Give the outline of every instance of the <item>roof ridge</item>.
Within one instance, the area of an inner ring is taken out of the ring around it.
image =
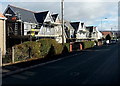
[[[56,14],[51,14],[54,15],[58,15],[58,13],[54,13]]]
[[[1,13],[0,12],[0,17],[5,18],[7,18]]]
[[[77,22],[69,22],[72,23],[81,23],[79,21]]]
[[[28,9],[22,8],[15,6],[9,4],[8,6],[10,7],[10,6],[21,9],[27,11],[34,13],[37,13]]]
[[[41,13],[48,12],[50,11],[43,11],[39,12],[35,12],[37,13]]]

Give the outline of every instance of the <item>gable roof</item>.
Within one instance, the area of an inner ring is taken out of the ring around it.
[[[19,16],[17,17],[20,17],[22,21],[26,22],[37,23],[36,18],[35,19],[34,14],[35,12],[25,9],[17,7],[10,5],[8,5],[8,9],[9,8],[17,15]]]
[[[112,36],[112,32],[110,31],[102,31],[102,33],[101,31],[102,35],[106,36],[106,35],[110,34],[108,35]]]
[[[6,19],[6,18],[1,12],[0,15],[0,19]]]
[[[52,17],[54,21],[55,22],[57,18],[58,14],[53,14]]]
[[[93,32],[94,26],[86,26],[86,28],[89,32]]]
[[[49,11],[45,11],[45,12],[34,13],[36,19],[38,23],[43,23]]]
[[[75,30],[76,31],[77,31],[79,27],[79,23],[81,22],[72,22],[70,23],[71,25]]]
[[[95,26],[86,26],[86,28],[93,28]]]
[[[83,28],[84,24],[85,23],[81,23],[81,27]]]
[[[74,29],[70,23],[69,21],[65,20],[64,19],[66,27],[69,27],[69,29]]]
[[[94,26],[86,26],[86,29],[94,29]]]

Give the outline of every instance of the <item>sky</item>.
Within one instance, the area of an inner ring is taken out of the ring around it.
[[[84,22],[87,26],[92,25],[97,26],[99,30],[111,30],[112,27],[112,30],[118,30],[118,0],[64,0],[64,19],[70,21],[79,21]],[[9,4],[23,8],[25,8],[34,11],[44,11],[48,10],[52,13],[58,13],[60,16],[61,18],[61,0],[31,0],[27,1],[29,0],[24,1],[26,0],[3,0],[1,1],[0,2],[0,12],[2,12],[3,13],[7,7],[8,3]]]

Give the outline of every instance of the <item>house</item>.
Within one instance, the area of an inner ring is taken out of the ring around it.
[[[0,13],[0,47],[3,55],[5,55],[6,51],[6,32],[5,28],[6,18],[3,14]]]
[[[87,39],[88,31],[86,30],[85,23],[79,22],[72,22],[70,23],[71,25],[74,29],[74,36],[77,40],[78,41]]]
[[[59,14],[52,14],[52,17],[54,21],[54,25],[55,35],[59,35],[56,37],[56,41],[58,41],[58,43],[62,43],[62,24],[60,19]],[[67,35],[65,29],[65,28],[64,26],[63,33],[63,40],[65,44],[66,42]]]
[[[67,36],[66,41],[69,42],[74,42],[76,38],[74,37],[75,35],[75,31],[73,27],[71,25],[69,21],[65,20],[63,21],[65,21],[64,26],[65,24],[65,28],[66,38]]]
[[[5,47],[10,48],[13,46],[13,45],[22,43],[22,42],[30,40],[29,31],[31,31],[32,28],[36,27],[37,23],[37,22],[34,16],[34,12],[33,11],[29,11],[29,10],[17,7],[10,5],[8,5],[8,6],[4,12],[4,16],[7,18],[6,23],[6,39],[7,37],[6,42],[7,40],[6,44],[7,46]]]
[[[34,27],[35,27],[35,26],[37,23],[36,18],[35,20],[34,13],[36,12],[30,11],[26,9],[21,8],[10,5],[9,4],[4,13],[4,17],[5,15],[8,19],[7,20],[8,25],[7,29],[9,33],[9,34],[18,35],[22,35],[20,36],[25,35],[27,34],[27,30],[28,31]]]
[[[38,20],[38,21],[38,22],[42,24],[39,30],[38,35],[34,35],[39,38],[43,37],[46,38],[44,37],[48,38],[52,38],[55,39],[58,43],[62,43],[62,28],[60,19],[58,14],[51,14],[49,11],[47,15],[46,14],[46,19],[43,20],[45,21],[39,22],[39,19],[40,20],[42,19],[38,17],[41,17],[41,13],[37,15],[39,16],[35,18]],[[64,30],[63,28],[63,30],[64,36],[63,34],[64,38],[63,36],[64,40],[64,43],[66,43],[66,34]]]
[[[101,32],[102,33],[104,40],[109,33],[110,37],[112,37],[113,36],[111,31],[101,31]]]
[[[75,35],[74,34],[75,30],[71,25],[69,21],[65,20],[65,30],[68,38],[76,38],[74,37]]]
[[[6,29],[8,41],[7,43],[12,45],[10,45],[10,46],[21,43],[24,41],[34,40],[42,38],[51,38],[55,39],[60,43],[61,43],[61,39],[58,40],[59,36],[60,38],[62,37],[61,34],[62,26],[61,28],[61,23],[59,22],[59,18],[58,14],[54,15],[51,14],[50,11],[39,12],[35,12],[25,9],[10,5],[9,4],[4,13],[4,15],[8,18],[7,20]]]
[[[100,40],[101,38],[102,40],[102,36],[103,37],[101,32],[100,32],[96,26],[86,26],[86,28],[89,32],[88,38],[91,39],[95,40],[96,41]]]

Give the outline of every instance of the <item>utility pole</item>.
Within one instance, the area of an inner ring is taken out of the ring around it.
[[[61,17],[62,23],[62,44],[64,44],[64,0],[61,0],[61,15],[62,19]]]

